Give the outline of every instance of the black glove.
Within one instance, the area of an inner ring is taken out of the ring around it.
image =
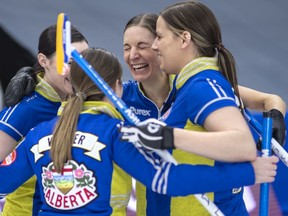
[[[168,149],[175,148],[174,143],[173,128],[167,126],[166,127],[164,122],[159,121],[155,119],[149,119],[145,121],[136,126],[124,126],[120,127],[121,136],[121,140],[135,143],[139,143],[145,147],[149,149]]]
[[[283,115],[280,111],[276,109],[273,109],[268,112],[271,112],[272,116],[273,123],[272,124],[272,137],[282,146],[284,146],[286,139],[286,129],[285,120]]]
[[[30,95],[35,88],[37,81],[36,75],[34,69],[31,67],[24,67],[20,69],[19,69],[17,73],[15,75],[10,81],[5,91],[4,96],[4,105],[9,107],[14,105],[20,102],[24,96]]]
[[[282,146],[284,146],[286,138],[286,129],[285,120],[283,115],[280,111],[276,109],[273,109],[268,112],[271,114],[272,118],[272,137]],[[257,149],[261,151],[262,147],[262,141],[260,138],[257,143]]]

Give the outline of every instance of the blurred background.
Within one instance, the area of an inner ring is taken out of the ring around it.
[[[56,23],[58,14],[62,12],[66,13],[69,19],[88,39],[90,46],[96,46],[105,48],[116,54],[121,62],[124,70],[124,80],[132,79],[123,59],[123,29],[127,21],[136,14],[147,12],[158,12],[168,5],[178,1],[166,0],[120,0],[63,0],[59,1],[43,0],[1,0],[0,7],[0,44],[1,49],[0,56],[0,89],[4,90],[12,76],[23,66],[34,65],[37,52],[38,36],[47,26]],[[288,0],[282,0],[243,0],[239,1],[227,0],[200,0],[214,12],[220,24],[222,30],[223,44],[234,54],[237,64],[239,84],[263,91],[280,95],[287,103],[288,99],[288,75],[285,63],[288,59]],[[251,210],[251,215],[257,215],[258,206],[257,187],[249,192],[247,204]],[[271,215],[281,215],[281,208],[288,208],[282,198],[275,198],[273,189],[272,191],[271,209],[275,212]],[[286,166],[280,179],[281,185],[280,189],[288,194],[288,177]],[[288,195],[286,195],[286,202],[288,202]]]
[[[87,38],[91,46],[99,46],[107,49],[115,53],[121,61],[124,69],[124,80],[131,79],[128,69],[124,63],[122,50],[123,34],[123,29],[127,21],[136,14],[146,12],[158,12],[166,6],[177,1],[167,0],[163,1],[147,0],[96,0],[63,0],[59,1],[37,0],[1,0],[0,14],[1,42],[1,81],[5,77],[16,72],[23,61],[29,62],[37,53],[38,38],[43,29],[56,22],[57,17],[60,12],[65,12],[70,20]],[[273,1],[267,0],[243,0],[239,1],[223,0],[202,0],[215,14],[221,26],[223,38],[223,43],[234,55],[237,62],[239,82],[242,85],[255,88],[255,89],[280,95],[286,101],[288,101],[288,86],[286,82],[288,75],[285,63],[288,59],[288,12],[288,0],[282,0]],[[14,52],[9,44],[13,41],[7,42],[9,39],[14,41],[25,50]],[[28,55],[26,51],[33,56]],[[7,85],[2,83],[3,87]]]

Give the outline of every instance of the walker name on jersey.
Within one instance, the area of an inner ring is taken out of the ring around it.
[[[72,147],[84,149],[86,151],[84,154],[96,160],[101,161],[101,153],[100,155],[102,149],[106,148],[106,145],[100,142],[98,142],[98,137],[92,134],[77,131],[75,134],[74,142]],[[43,137],[39,140],[38,144],[36,144],[30,149],[33,154],[35,159],[34,158],[35,163],[41,158],[44,156],[44,152],[50,150],[51,145],[52,135],[51,135]]]
[[[43,185],[46,203],[53,208],[58,209],[65,210],[69,210],[79,208],[86,205],[92,201],[98,196],[95,185],[96,180],[93,176],[93,172],[87,169],[85,165],[81,164],[80,166],[76,161],[70,160],[64,167],[61,173],[57,173],[55,170],[52,162],[46,167],[42,167],[42,185]]]
[[[147,116],[151,116],[150,112],[152,111],[150,110],[142,109],[138,109],[132,106],[130,106],[130,111],[131,109],[133,113],[134,112],[136,115]]]

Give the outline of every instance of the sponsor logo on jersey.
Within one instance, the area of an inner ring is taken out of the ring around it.
[[[93,172],[87,169],[85,165],[79,164],[71,159],[64,167],[61,173],[57,173],[55,170],[52,162],[46,167],[42,167],[42,183],[44,190],[44,196],[47,204],[53,208],[58,209],[65,210],[69,210],[78,208],[82,207],[86,205],[92,201],[98,196],[95,185],[96,179],[93,175]]]
[[[35,99],[36,97],[37,99],[37,95],[33,95],[31,96],[26,99],[26,102],[29,102]]]
[[[146,116],[151,116],[150,112],[152,111],[150,110],[142,109],[138,109],[132,106],[130,106],[130,108],[132,111],[133,112],[137,115]]]
[[[8,166],[12,164],[16,159],[16,150],[13,150],[11,154],[6,157],[2,163],[1,166]]]

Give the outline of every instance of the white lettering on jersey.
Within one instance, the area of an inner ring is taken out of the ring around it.
[[[130,108],[132,111],[133,112],[137,115],[147,116],[151,116],[150,115],[151,110],[139,109],[134,108],[136,107],[130,106]]]

